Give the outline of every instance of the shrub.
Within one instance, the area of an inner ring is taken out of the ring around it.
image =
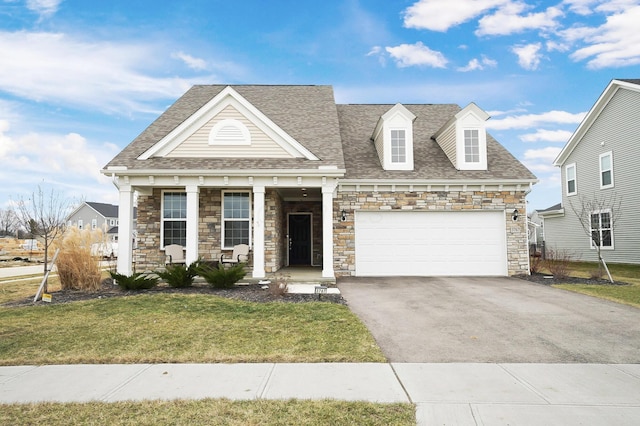
[[[159,278],[147,273],[135,272],[131,275],[127,276],[113,271],[109,271],[111,276],[122,290],[140,290],[152,288],[157,285]]]
[[[215,288],[230,288],[247,274],[244,269],[245,266],[243,262],[226,268],[221,262],[217,267],[215,267],[202,263],[198,269],[198,274],[211,286]]]
[[[569,251],[547,248],[546,254],[545,265],[551,274],[557,279],[563,279],[568,277],[571,271],[571,264],[573,260],[573,255]]]
[[[200,262],[196,261],[187,266],[183,264],[167,264],[165,270],[156,271],[155,273],[171,287],[178,288],[191,287],[200,267]]]
[[[535,255],[530,257],[530,273],[533,274],[539,273],[541,269],[544,265],[544,261],[541,256],[535,256]]]
[[[53,247],[60,250],[56,262],[57,271],[62,289],[93,291],[100,289],[101,279],[101,270],[99,260],[91,255],[91,247],[93,243],[102,240],[102,233],[98,230],[80,230],[75,227],[71,227],[65,233],[61,239],[55,242]]]

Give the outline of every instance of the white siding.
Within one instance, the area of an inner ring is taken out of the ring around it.
[[[291,158],[292,156],[232,106],[228,106],[215,117],[195,132],[171,152],[166,156],[175,158],[180,157],[243,158]],[[209,145],[209,134],[214,125],[224,119],[234,119],[243,123],[247,128],[251,135],[251,145],[235,145],[219,146]]]
[[[447,129],[437,138],[437,142],[445,153],[453,165],[456,166],[457,164],[456,149],[457,149],[456,142],[456,126],[452,125]]]
[[[562,197],[565,214],[563,218],[549,218],[545,220],[545,238],[548,246],[566,249],[571,252],[578,258],[585,261],[597,261],[596,250],[589,248],[589,237],[582,230],[571,208],[572,203],[577,208],[580,204],[579,197],[608,196],[616,195],[621,202],[621,213],[617,219],[613,230],[614,242],[614,250],[601,250],[606,261],[622,263],[640,263],[640,227],[637,223],[640,219],[640,159],[638,149],[640,145],[640,93],[624,89],[618,91],[613,97],[567,159],[564,164],[576,163],[576,171],[578,195],[566,197],[566,173],[562,166]],[[613,179],[615,187],[606,189],[600,189],[600,177],[599,158],[601,154],[611,151],[613,158]]]

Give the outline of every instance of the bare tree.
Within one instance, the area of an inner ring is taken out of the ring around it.
[[[0,209],[0,235],[4,236],[13,235],[16,230],[16,227],[18,220],[17,216],[13,208],[10,207],[6,209]]]
[[[605,261],[602,256],[602,247],[612,246],[613,232],[614,226],[621,214],[621,202],[618,198],[616,193],[611,193],[604,195],[599,195],[595,194],[590,198],[584,196],[580,196],[574,205],[574,200],[569,201],[570,207],[577,217],[583,230],[589,238],[597,253],[599,268],[605,270],[610,281],[614,282]]]
[[[21,198],[18,202],[18,218],[22,226],[34,237],[40,237],[44,243],[44,273],[46,274],[48,263],[48,250],[53,241],[64,232],[65,220],[71,206],[71,201],[52,189],[47,195],[39,185],[37,191],[33,192],[30,198],[26,200]],[[44,290],[47,291],[46,284]]]

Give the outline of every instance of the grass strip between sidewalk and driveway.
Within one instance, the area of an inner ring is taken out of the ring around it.
[[[314,401],[306,400],[264,400],[238,401],[205,399],[196,401],[156,401],[101,403],[47,403],[0,405],[0,424],[22,425],[45,424],[51,426],[59,426],[73,424],[128,425],[206,424],[211,425],[242,426],[262,425],[261,426],[290,424],[315,426],[326,425],[415,425],[415,406],[408,403],[385,404],[364,402],[348,402],[329,400]]]
[[[385,358],[364,324],[344,305],[317,302],[303,303],[258,303],[234,300],[208,295],[157,294],[103,299],[56,305],[0,309],[0,365],[43,364],[157,363],[268,362],[386,362]]]

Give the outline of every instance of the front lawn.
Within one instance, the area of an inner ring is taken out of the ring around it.
[[[65,426],[71,424],[130,425],[224,425],[228,426],[275,425],[307,425],[311,426],[332,425],[415,425],[415,407],[411,404],[380,404],[365,402],[320,401],[298,400],[275,401],[269,400],[241,401],[217,400],[208,399],[196,401],[159,401],[100,403],[52,403],[0,405],[0,425],[28,425],[41,424],[51,426]]]
[[[560,284],[554,285],[554,287],[577,292],[629,305],[640,307],[640,265],[620,264],[607,264],[614,281],[626,283],[629,285],[589,284]],[[598,269],[597,263],[593,262],[571,262],[570,267],[570,275],[576,277],[589,278],[594,270]],[[606,274],[602,278],[607,279]]]
[[[155,294],[93,300],[63,304],[10,308],[0,308],[0,365],[100,363],[184,363],[237,362],[385,362],[385,358],[362,322],[345,306],[332,303],[257,303],[233,300],[211,295]]]

